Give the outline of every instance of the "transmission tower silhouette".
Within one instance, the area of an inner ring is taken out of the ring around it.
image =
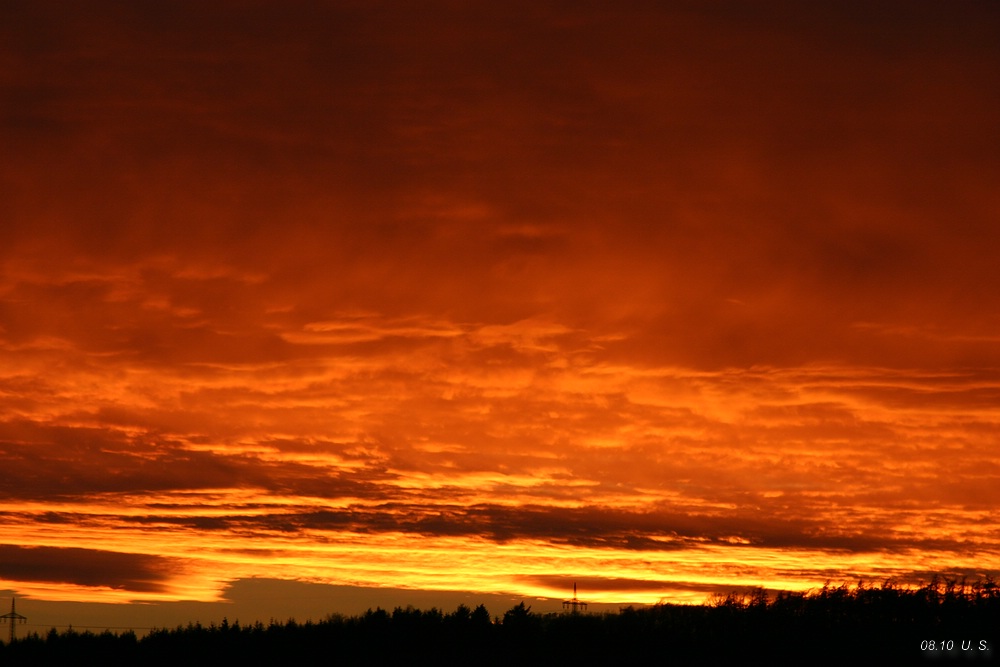
[[[10,626],[9,639],[9,643],[12,643],[15,639],[16,634],[15,629],[17,623],[26,623],[27,619],[26,617],[17,613],[15,607],[15,598],[11,597],[11,611],[7,614],[0,616],[4,623],[9,622]]]
[[[564,609],[570,609],[572,614],[578,613],[579,611],[587,609],[587,603],[578,599],[577,594],[577,585],[574,581],[573,590],[573,598],[569,600],[564,600],[562,604]]]

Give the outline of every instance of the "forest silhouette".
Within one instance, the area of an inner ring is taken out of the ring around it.
[[[378,608],[357,616],[331,615],[320,621],[241,624],[227,619],[205,626],[197,622],[171,629],[157,629],[140,638],[133,633],[57,631],[30,634],[0,646],[0,665],[215,665],[222,664],[349,665],[396,664],[415,665],[840,664],[856,661],[892,664],[996,661],[1000,627],[1000,587],[991,579],[970,584],[937,579],[918,588],[885,584],[827,587],[809,593],[781,592],[773,595],[762,589],[720,596],[702,605],[661,604],[643,608],[625,607],[617,613],[535,613],[523,602],[493,617],[483,604],[471,609],[463,604],[451,612],[398,607],[391,611]]]

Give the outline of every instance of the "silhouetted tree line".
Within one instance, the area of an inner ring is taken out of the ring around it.
[[[451,613],[413,608],[376,609],[359,616],[332,615],[318,622],[223,623],[204,626],[198,623],[153,631],[139,639],[132,631],[118,634],[52,630],[45,635],[33,634],[0,647],[1,665],[355,665],[462,665],[775,664],[843,664],[856,661],[902,664],[950,661],[1000,661],[1000,587],[991,579],[971,585],[937,579],[915,590],[891,584],[829,587],[810,593],[781,592],[773,597],[763,589],[720,597],[701,606],[664,604],[601,614],[537,614],[522,602],[494,618],[482,604],[474,609],[461,605]]]

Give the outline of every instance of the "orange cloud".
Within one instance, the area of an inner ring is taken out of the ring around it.
[[[998,414],[996,255],[996,12],[972,3],[940,15],[923,3],[902,3],[890,13],[870,8],[589,8],[313,7],[127,7],[97,2],[84,14],[16,3],[0,10],[3,96],[0,195],[0,546],[15,564],[0,573],[5,586],[52,599],[216,599],[238,580],[262,576],[335,584],[562,596],[569,576],[587,581],[594,599],[683,600],[744,583],[805,588],[842,576],[919,578],[932,571],[997,574]]]

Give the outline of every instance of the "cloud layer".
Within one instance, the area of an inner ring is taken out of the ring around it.
[[[49,599],[216,599],[233,580],[263,576],[336,584],[561,595],[569,576],[590,582],[607,599],[687,599],[727,585],[807,586],[854,576],[917,578],[930,571],[998,573],[1000,323],[994,264],[998,239],[997,10],[981,2],[940,11],[934,3],[899,3],[891,12],[856,2],[828,9],[787,4],[601,8],[531,4],[494,8],[315,5],[236,7],[180,2],[161,8],[98,2],[84,13],[15,1],[2,9],[0,216],[0,540],[3,585]]]

